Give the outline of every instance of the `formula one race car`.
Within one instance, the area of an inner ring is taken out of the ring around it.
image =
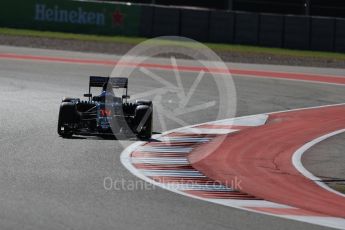
[[[107,136],[107,135],[124,136],[126,137],[135,135],[140,138],[149,139],[152,134],[152,122],[153,106],[151,101],[143,100],[137,100],[134,104],[127,101],[130,97],[128,94],[128,78],[119,78],[99,77],[91,76],[89,84],[89,92],[83,96],[88,98],[88,100],[83,101],[78,98],[63,98],[60,108],[57,131],[60,136],[67,138],[76,135]],[[102,87],[102,91],[100,95],[96,96],[92,96],[91,91],[92,87]],[[125,93],[120,97],[115,96],[113,89],[122,89]]]

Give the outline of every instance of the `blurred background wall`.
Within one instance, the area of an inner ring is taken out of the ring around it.
[[[283,48],[326,51],[345,52],[345,1],[325,0],[287,0],[283,1],[273,0],[156,0],[107,1],[93,0],[88,1],[66,0],[26,0],[19,3],[12,0],[0,0],[0,27],[22,28],[90,34],[150,37],[173,35],[189,37],[204,42],[229,43]]]

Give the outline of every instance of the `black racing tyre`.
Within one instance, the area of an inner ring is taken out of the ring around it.
[[[80,99],[78,98],[64,97],[63,99],[62,97],[62,102],[69,102],[80,101]]]
[[[58,120],[58,124],[57,131],[59,135],[65,138],[71,137],[73,134],[73,129],[70,127],[72,126],[78,122],[78,115],[75,104],[71,102],[63,102],[62,104],[61,102]]]
[[[153,107],[151,106],[144,105],[140,105],[136,107],[134,121],[137,134],[137,135],[139,138],[150,139],[152,135],[152,127],[153,111]]]

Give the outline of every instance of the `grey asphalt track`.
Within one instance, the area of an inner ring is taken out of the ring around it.
[[[56,132],[56,127],[59,104],[63,96],[80,96],[87,91],[88,75],[108,75],[113,68],[109,66],[102,66],[11,60],[0,60],[0,154],[0,229],[114,229],[118,230],[153,229],[231,229],[235,230],[258,229],[326,229],[318,226],[233,209],[188,198],[157,188],[151,190],[137,189],[133,191],[125,190],[106,190],[103,184],[104,178],[109,177],[115,180],[125,180],[128,184],[139,180],[131,174],[121,165],[119,156],[124,147],[115,140],[104,140],[99,138],[75,139],[61,139]],[[243,115],[344,102],[345,91],[343,87],[337,86],[269,79],[258,79],[234,76],[238,99],[237,116]],[[25,53],[46,55],[103,58],[110,58],[108,56],[57,51],[7,47],[1,46],[0,52]],[[144,91],[155,86],[151,82],[147,82],[137,73],[130,81],[130,92],[135,93]],[[214,119],[215,113],[195,113],[185,118],[190,124],[203,122]],[[217,97],[217,92],[211,91],[206,80],[201,87],[197,96],[192,103],[197,103],[199,99]],[[193,81],[187,79],[196,73],[182,73],[185,80],[185,87],[189,88]],[[311,69],[303,68],[303,71],[316,72],[338,72],[341,70]],[[170,82],[172,77],[166,71],[155,71]],[[180,127],[175,122],[167,122],[167,129]],[[126,146],[134,141],[125,141]],[[246,68],[255,68],[246,64]],[[266,69],[270,66],[260,66]]]
[[[345,143],[345,133],[337,135],[321,142],[317,144],[307,151],[302,158],[302,161],[308,163],[308,170],[319,177],[326,180],[339,180],[339,183],[345,184],[345,167],[339,167],[339,162],[342,162],[344,164],[345,153],[344,149]]]

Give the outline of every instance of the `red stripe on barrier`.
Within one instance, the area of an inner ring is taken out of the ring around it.
[[[323,83],[340,84],[345,85],[345,76],[328,75],[324,75],[303,73],[279,72],[260,70],[226,69],[228,68],[209,68],[201,66],[187,66],[181,65],[177,67],[178,71],[183,71],[198,72],[203,71],[208,73],[219,74],[225,74],[242,75],[254,77],[284,79],[300,81],[307,81]],[[0,58],[4,59],[23,60],[39,61],[54,62],[58,62],[75,64],[106,65],[114,66],[116,65],[124,67],[141,67],[153,69],[168,70],[172,70],[176,68],[171,65],[150,63],[146,63],[126,62],[115,60],[114,61],[110,60],[83,59],[77,58],[67,58],[59,57],[43,56],[27,55],[7,53],[0,53]]]

